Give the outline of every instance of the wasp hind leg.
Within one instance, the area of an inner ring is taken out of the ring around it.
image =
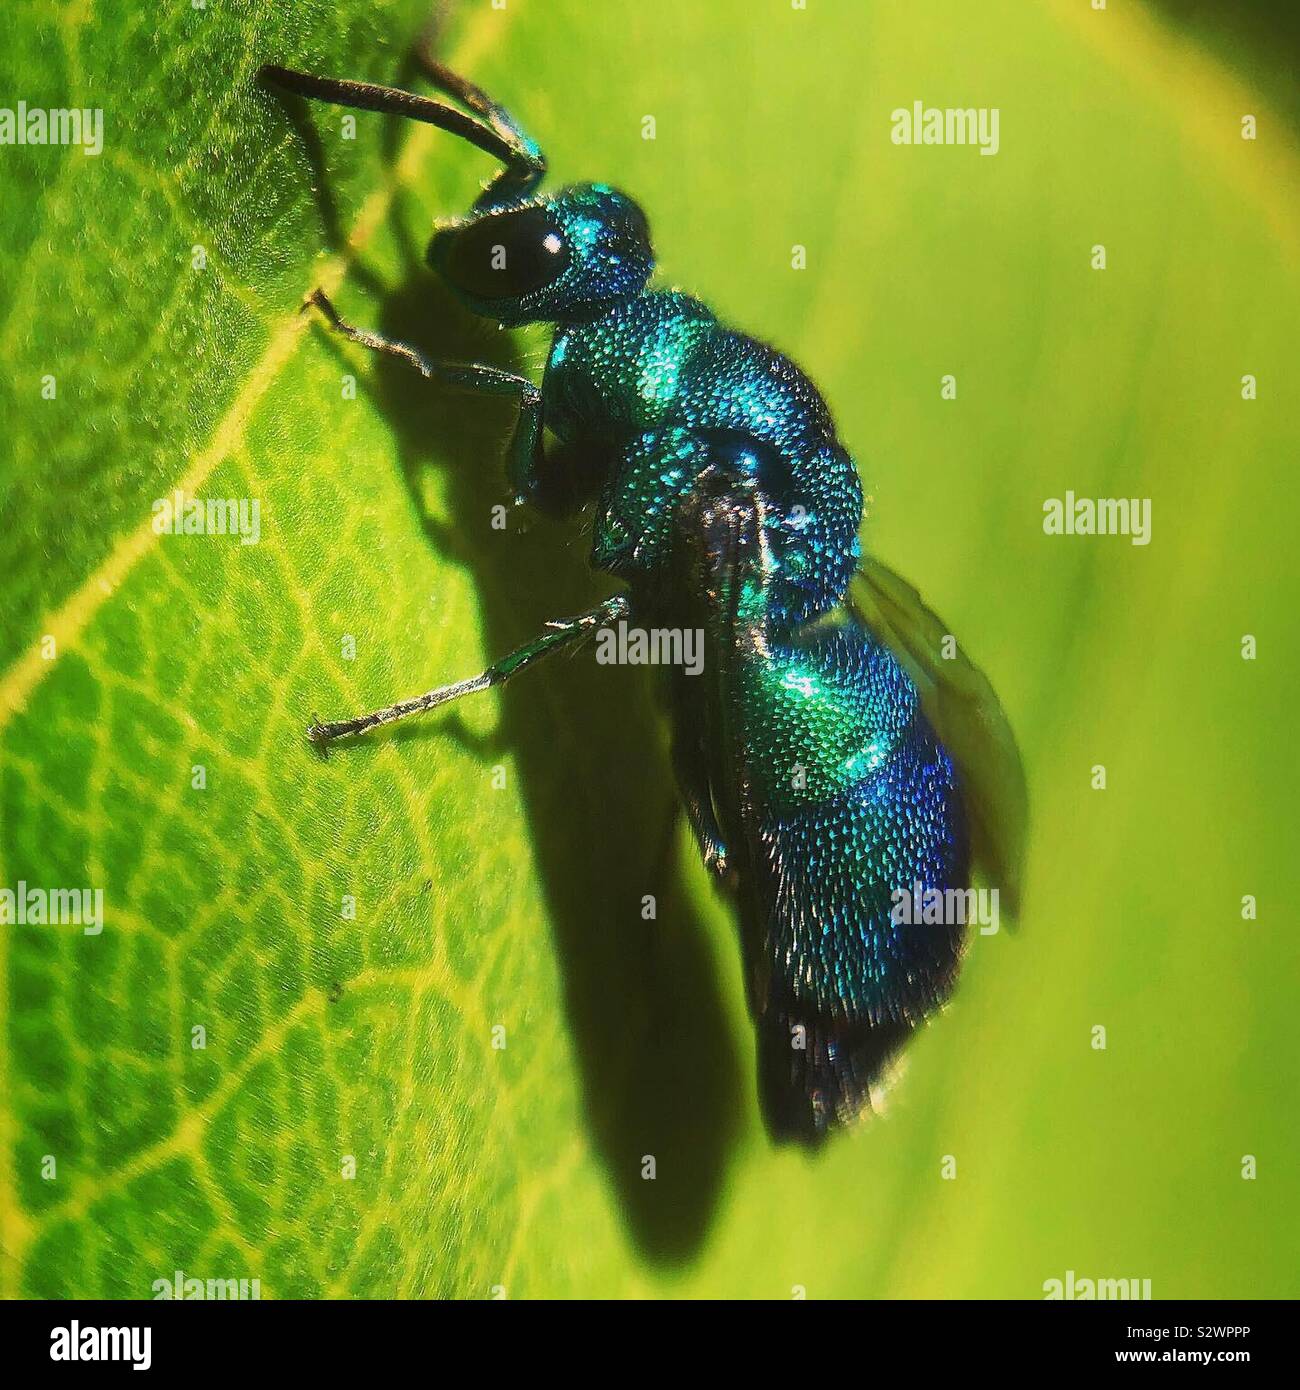
[[[352,736],[449,703],[464,696],[503,684],[515,674],[562,647],[579,644],[593,636],[601,628],[628,616],[630,606],[625,595],[615,595],[591,611],[573,617],[549,621],[546,631],[494,663],[478,675],[438,687],[423,694],[357,717],[324,723],[314,719],[307,731],[308,739],[322,749],[338,738]]]

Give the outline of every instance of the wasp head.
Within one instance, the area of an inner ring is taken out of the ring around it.
[[[531,322],[578,322],[593,319],[642,291],[654,267],[648,225],[641,208],[626,195],[599,183],[572,186],[549,198],[491,209],[438,228],[429,246],[428,262],[469,309],[509,327]]]

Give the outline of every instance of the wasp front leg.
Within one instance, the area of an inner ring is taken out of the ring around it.
[[[354,326],[343,319],[325,293],[317,287],[304,301],[304,308],[315,307],[321,311],[332,330],[367,349],[393,357],[411,367],[427,379],[452,387],[519,399],[520,411],[507,453],[507,475],[516,503],[528,500],[532,479],[539,469],[543,444],[543,400],[541,390],[525,377],[482,363],[444,363],[432,361],[412,346]]]

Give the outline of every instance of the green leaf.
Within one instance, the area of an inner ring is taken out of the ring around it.
[[[1129,7],[753,5],[750,0],[460,5],[442,52],[517,113],[564,179],[608,178],[649,209],[665,275],[795,356],[823,387],[875,499],[866,542],[947,618],[996,686],[1026,757],[1034,819],[1020,936],[977,937],[954,1006],[917,1040],[887,1113],[813,1159],[771,1147],[761,1131],[733,927],[673,823],[662,727],[645,674],[562,659],[479,701],[318,757],[301,736],[309,717],[349,714],[466,674],[599,595],[580,531],[538,521],[494,529],[510,409],[442,392],[329,336],[298,305],[319,284],[351,319],[445,356],[539,370],[544,339],[469,322],[422,269],[431,220],[464,210],[490,165],[444,132],[281,105],[250,86],[262,60],[383,82],[398,79],[423,4],[172,7],[158,13],[107,0],[90,8],[11,4],[0,91],[35,106],[103,107],[104,151],[1,146],[0,436],[0,885],[104,889],[104,931],[37,925],[0,927],[0,1292],[148,1297],[157,1279],[258,1278],[263,1296],[493,1295],[1036,1296],[1061,1272],[1152,1279],[1156,1297],[1297,1293],[1288,905],[1296,891],[1280,736],[1299,665],[1287,632],[1297,599],[1286,507],[1298,443],[1292,375],[1300,218],[1295,139],[1246,85]],[[891,144],[890,111],[916,102],[1000,106],[1000,153]],[[1152,544],[1044,535],[1042,502],[1066,493],[1152,498]],[[260,543],[154,532],[152,504],[175,491],[259,502]],[[1239,138],[1245,111],[1260,112],[1258,141]]]

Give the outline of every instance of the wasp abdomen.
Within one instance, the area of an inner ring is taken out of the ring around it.
[[[953,984],[965,936],[961,924],[901,921],[897,903],[917,883],[942,890],[967,882],[966,828],[961,820],[954,767],[920,711],[915,689],[889,652],[864,628],[848,619],[832,626],[822,624],[788,642],[773,640],[766,655],[741,660],[734,676],[735,743],[743,750],[752,792],[748,857],[768,917],[755,936],[766,943],[767,966],[787,984],[787,1008],[803,1010],[806,1018],[914,1025],[946,997]]]

